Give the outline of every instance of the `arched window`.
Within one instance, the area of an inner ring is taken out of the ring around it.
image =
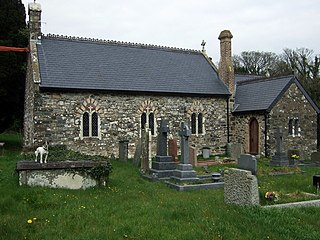
[[[97,137],[98,135],[98,114],[95,112],[93,112],[92,115],[92,120],[91,124],[92,128],[92,136]]]
[[[89,113],[87,112],[86,111],[83,115],[83,136],[85,137],[89,137],[89,131],[90,127],[88,126],[90,126]]]
[[[192,113],[191,118],[191,132],[192,134],[196,134],[197,132],[197,124],[196,113]]]
[[[191,133],[194,134],[198,135],[199,134],[204,134],[204,130],[203,121],[204,123],[203,114],[201,113],[192,113],[191,116]]]
[[[149,114],[149,127],[151,130],[151,134],[154,135],[155,134],[154,127],[154,113],[152,112],[150,113]]]
[[[82,137],[98,137],[99,135],[99,117],[97,112],[91,112],[93,113],[85,112],[84,111],[82,118]]]
[[[148,125],[151,131],[151,134],[154,135],[155,135],[155,116],[153,112],[143,112],[141,115],[141,129],[144,129],[146,124]]]
[[[141,129],[144,129],[147,122],[147,119],[146,114],[144,111],[141,115]]]
[[[289,135],[293,135],[293,119],[289,119],[288,130]]]
[[[202,113],[199,113],[198,116],[198,134],[202,134],[203,132],[203,117]]]

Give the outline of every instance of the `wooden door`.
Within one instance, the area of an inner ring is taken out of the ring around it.
[[[259,128],[258,121],[255,119],[257,118],[252,118],[249,124],[249,153],[255,155],[259,154],[258,153],[259,135]]]

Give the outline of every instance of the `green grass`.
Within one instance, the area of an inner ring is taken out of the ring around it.
[[[264,209],[257,207],[244,207],[225,205],[223,199],[223,189],[180,192],[171,189],[161,182],[149,182],[140,177],[138,169],[127,163],[113,161],[113,172],[110,177],[109,187],[84,190],[73,190],[18,186],[18,177],[15,171],[15,163],[21,159],[19,148],[19,139],[15,136],[11,136],[11,144],[6,144],[5,154],[0,156],[0,239],[61,239],[65,240],[72,239],[204,239],[318,239],[320,234],[320,208],[274,209]],[[311,180],[303,179],[320,169],[306,168],[307,173],[301,175],[283,176],[272,176],[264,175],[258,178],[262,192],[266,190],[275,191],[287,189],[287,192],[313,190],[304,185]],[[0,141],[7,141],[9,136],[0,135]],[[28,224],[27,220],[34,218],[33,223]]]

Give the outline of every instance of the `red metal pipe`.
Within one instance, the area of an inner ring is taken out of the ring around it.
[[[29,49],[27,48],[20,48],[14,47],[0,46],[0,51],[4,51],[15,52],[29,52]]]

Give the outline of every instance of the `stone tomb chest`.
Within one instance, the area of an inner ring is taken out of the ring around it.
[[[96,167],[101,164],[101,162],[93,161],[62,161],[50,162],[43,164],[31,161],[18,161],[16,169],[19,175],[19,185],[38,186],[56,188],[79,189],[84,189],[95,186],[100,184],[104,185],[106,183],[98,181],[92,177],[87,173],[89,169]]]

